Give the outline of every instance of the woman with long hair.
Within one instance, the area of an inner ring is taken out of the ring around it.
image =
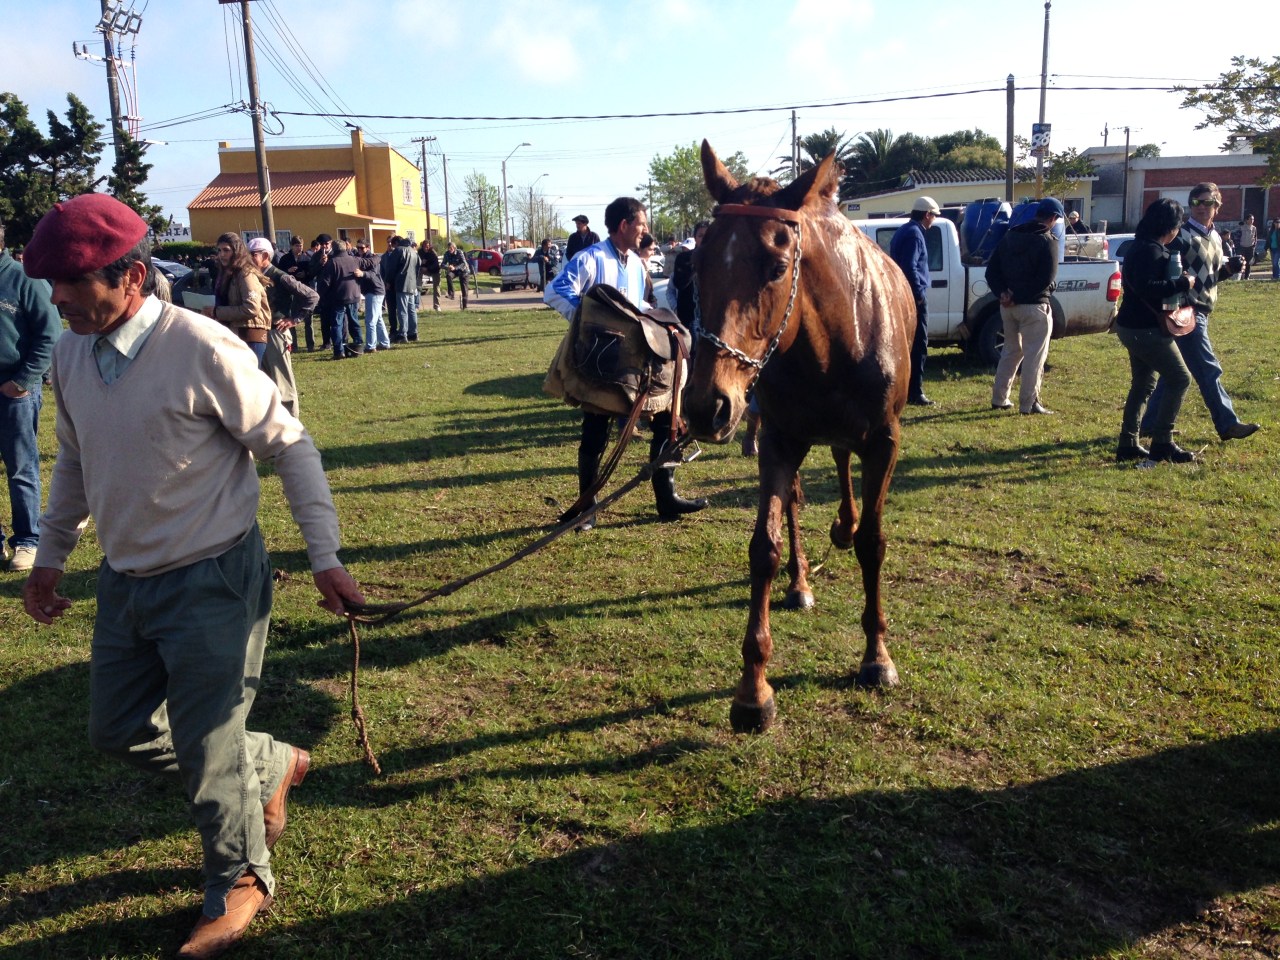
[[[204,312],[230,328],[253,350],[261,366],[267,347],[268,334],[272,326],[272,315],[265,288],[271,284],[256,267],[244,242],[238,233],[228,232],[219,236],[216,243],[217,278],[215,289],[215,305]]]
[[[1116,334],[1130,354],[1131,384],[1125,405],[1116,457],[1117,461],[1146,460],[1186,463],[1195,459],[1195,455],[1181,448],[1173,440],[1175,421],[1192,378],[1172,335],[1166,331],[1162,318],[1169,302],[1192,289],[1194,277],[1178,265],[1173,264],[1174,251],[1168,246],[1179,236],[1184,210],[1174,199],[1162,198],[1151,203],[1135,230],[1135,239],[1126,254],[1122,268],[1124,298],[1116,319]],[[1159,376],[1164,386],[1152,432],[1150,451],[1139,444],[1139,420]]]

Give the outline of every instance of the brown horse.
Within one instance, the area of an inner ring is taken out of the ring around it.
[[[731,725],[738,732],[766,730],[777,711],[765,671],[772,652],[769,613],[770,588],[780,566],[782,517],[785,510],[790,532],[788,607],[808,608],[814,604],[799,529],[799,467],[814,443],[830,445],[838,473],[841,502],[829,534],[835,547],[854,547],[862,572],[866,600],[862,620],[867,645],[857,677],[858,686],[883,687],[897,684],[897,673],[885,643],[886,625],[880,599],[880,573],[886,546],[880,519],[899,450],[899,418],[906,399],[915,316],[913,296],[898,266],[839,212],[834,201],[840,172],[831,155],[786,187],[761,177],[740,185],[704,140],[701,160],[707,189],[718,204],[712,224],[694,255],[700,320],[699,341],[684,399],[684,412],[694,437],[727,443],[743,415],[753,383],[763,417],[759,454],[760,490],[756,526],[750,545],[751,605],[743,649],[743,672],[731,709]],[[850,470],[851,452],[862,460],[863,519],[859,526]]]

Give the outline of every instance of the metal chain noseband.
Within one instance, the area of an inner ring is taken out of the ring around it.
[[[740,214],[771,218],[794,224],[796,229],[796,242],[789,296],[780,326],[771,339],[762,357],[757,359],[730,345],[718,336],[708,331],[702,323],[697,275],[693,279],[694,315],[694,335],[713,344],[716,348],[742,363],[755,369],[754,383],[777,348],[781,339],[788,327],[798,294],[798,284],[802,254],[802,225],[797,213],[773,208],[742,205],[724,205],[717,213]]]

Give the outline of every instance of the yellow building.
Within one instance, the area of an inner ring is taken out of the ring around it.
[[[361,129],[352,130],[350,145],[321,145],[267,148],[277,249],[286,249],[292,235],[301,236],[307,244],[320,233],[354,241],[363,236],[377,252],[385,249],[387,239],[396,234],[421,241],[425,235],[426,217],[421,190],[421,175],[415,165],[387,144],[366,144]],[[247,239],[263,234],[254,149],[219,146],[219,174],[188,206],[193,240],[212,244],[220,234],[234,231]],[[435,239],[445,233],[444,219],[432,214]]]
[[[942,207],[957,207],[974,201],[994,198],[1003,200],[1005,195],[1005,175],[1003,170],[980,168],[970,170],[911,172],[904,186],[895,190],[841,202],[839,207],[852,219],[874,219],[905,216],[910,212],[914,200],[921,195],[929,195]],[[1092,222],[1092,187],[1097,176],[1080,177],[1071,196],[1059,198],[1067,211],[1079,210],[1086,223]],[[1013,205],[1036,196],[1035,170],[1027,168],[1015,168]]]

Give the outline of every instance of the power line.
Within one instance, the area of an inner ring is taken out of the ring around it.
[[[284,116],[329,117],[346,120],[352,119],[422,121],[589,121],[675,118],[781,112],[795,110],[813,110],[959,97],[980,94],[1006,94],[1008,87],[1001,86],[938,93],[903,95],[838,101],[770,106],[626,114],[563,115],[401,115],[350,113],[324,114],[295,111],[272,111]],[[1178,87],[1159,85],[1123,86],[1054,86],[1054,92],[1179,92]],[[1023,91],[1039,91],[1039,85],[1014,88]],[[1220,85],[1204,85],[1201,89],[1217,89]],[[1257,90],[1267,90],[1275,88],[1259,86]]]

